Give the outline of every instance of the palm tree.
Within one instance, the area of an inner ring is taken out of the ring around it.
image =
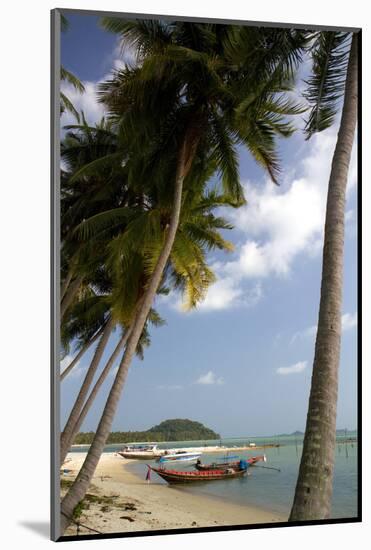
[[[106,378],[115,359],[126,342],[129,331],[125,330],[124,336],[104,368],[88,399],[84,403],[113,327],[108,325],[109,303],[114,310],[115,316],[129,327],[131,320],[127,315],[135,305],[138,297],[143,293],[146,271],[152,260],[148,251],[156,252],[163,242],[161,220],[164,216],[164,205],[154,208],[156,197],[147,195],[145,204],[120,207],[96,214],[86,220],[83,216],[95,212],[97,199],[93,191],[100,174],[97,170],[97,158],[81,168],[81,151],[85,160],[91,160],[91,155],[86,156],[85,138],[81,144],[74,134],[69,134],[62,152],[67,155],[72,174],[63,188],[68,201],[68,208],[62,203],[65,223],[64,246],[70,237],[71,227],[77,236],[79,255],[86,243],[99,242],[101,247],[104,242],[110,253],[105,262],[112,272],[118,271],[116,284],[110,284],[102,278],[102,264],[105,260],[103,254],[99,256],[100,278],[90,271],[84,277],[91,280],[83,295],[68,312],[62,324],[62,341],[66,350],[70,341],[81,340],[81,349],[65,372],[70,370],[85,351],[100,336],[99,342],[61,437],[61,462],[62,464],[71,444],[99,389]],[[228,197],[218,196],[214,191],[202,196],[202,189],[206,184],[211,167],[208,172],[199,174],[198,193],[189,193],[187,201],[188,208],[184,210],[186,222],[178,236],[179,243],[174,249],[171,261],[175,275],[173,279],[174,283],[184,287],[190,305],[194,304],[203,295],[208,284],[213,281],[213,277],[206,265],[202,248],[231,248],[228,242],[221,238],[217,230],[230,228],[224,220],[210,214],[214,207],[228,204]],[[101,142],[99,133],[87,128],[85,121],[82,126],[73,128],[84,136],[88,130],[90,137],[89,147],[94,146],[95,154],[108,151],[98,147]],[[83,181],[83,190],[89,181],[90,198],[94,204],[93,211],[88,203],[80,204],[79,180]],[[105,170],[105,184],[110,180],[111,165],[107,174],[106,155],[101,163]],[[150,311],[149,321],[158,325],[161,320],[155,311]],[[146,251],[146,265],[142,267],[138,250]],[[77,151],[80,161],[73,163]],[[75,227],[76,221],[82,218],[82,222]],[[133,281],[139,282],[143,288],[139,288]],[[111,206],[119,203],[110,201]],[[98,295],[93,291],[100,288]],[[100,189],[97,194],[103,195]],[[120,187],[119,195],[123,195]]]
[[[96,273],[102,260],[102,253],[105,245],[102,241],[91,243],[87,243],[82,247],[74,232],[75,227],[83,220],[108,208],[126,204],[130,201],[126,177],[122,165],[125,154],[118,146],[117,135],[111,124],[104,119],[93,128],[88,125],[82,112],[82,123],[78,125],[70,125],[65,127],[67,132],[61,146],[61,154],[65,167],[61,175],[61,216],[63,220],[61,236],[62,241],[61,254],[61,316],[62,320],[73,303],[86,286],[86,281],[91,273]],[[94,171],[79,178],[79,169],[87,164],[94,165]],[[106,159],[102,166],[99,164],[102,158]],[[107,165],[107,158],[110,162],[110,166]]]
[[[84,354],[91,346],[102,334],[104,327],[101,327],[88,341],[79,346],[78,351],[75,356],[63,371],[60,375],[60,381],[63,381],[65,378],[72,370],[78,363]]]
[[[348,48],[349,35],[342,33],[324,32],[319,35],[314,45],[313,60],[313,73],[308,83],[307,99],[314,105],[306,126],[308,139],[315,132],[320,131],[330,126],[336,113],[336,102],[342,96],[344,88],[344,73],[346,72],[344,100],[340,125],[331,168],[328,190],[324,240],[321,292],[313,369],[303,449],[293,505],[289,520],[294,521],[326,519],[330,517],[336,440],[336,419],[339,359],[340,355],[344,239],[344,225],[347,179],[357,119],[358,37],[356,33],[352,37],[350,52]]]
[[[83,93],[85,92],[85,88],[81,81],[72,73],[62,66],[61,65],[60,76],[61,81],[65,81],[72,85],[77,92]],[[70,99],[61,91],[60,94],[60,112],[61,114],[66,111],[71,112],[79,123],[80,117],[78,113]],[[68,29],[69,23],[66,17],[61,13],[61,28],[62,32],[66,32]]]
[[[61,436],[60,450],[61,458],[61,465],[64,461],[67,453],[70,447],[71,442],[73,438],[74,427],[77,421],[92,382],[101,360],[109,339],[115,326],[115,320],[110,316],[106,321],[105,327],[98,343],[91,363],[87,371],[83,382]]]
[[[119,208],[93,216],[90,220],[85,220],[75,229],[82,235],[90,239],[95,238],[103,232],[112,231],[113,225],[117,228],[122,214],[124,222],[122,234],[118,234],[110,246],[112,250],[106,265],[112,264],[112,273],[116,270],[117,256],[120,263],[117,274],[118,283],[114,287],[110,300],[112,304],[112,313],[121,317],[121,321],[130,327],[131,319],[127,317],[127,312],[137,307],[138,297],[142,296],[145,289],[146,272],[153,261],[152,255],[162,245],[161,211],[153,207],[136,216],[127,224],[127,208]],[[215,280],[205,261],[205,250],[219,249],[230,250],[232,245],[217,232],[221,229],[232,228],[223,218],[213,215],[212,211],[215,207],[229,204],[229,199],[210,190],[205,193],[201,189],[206,187],[210,168],[203,176],[199,175],[197,192],[189,193],[183,209],[180,226],[171,255],[168,274],[171,285],[182,290],[185,298],[185,308],[194,307],[203,297],[209,284]],[[63,463],[70,446],[94,399],[107,376],[115,360],[126,343],[130,332],[129,327],[124,333],[102,372],[88,398],[86,398],[105,346],[108,340],[102,336],[99,343],[61,437],[61,463]],[[91,332],[90,325],[86,326],[86,317],[81,318],[81,309],[86,310],[85,302],[76,304],[70,315],[74,321],[73,313],[77,310],[77,326],[83,325],[84,330]],[[69,339],[76,338],[75,324],[71,321],[63,329]],[[155,310],[151,309],[148,319],[156,327],[163,323]],[[138,254],[140,250],[147,251],[145,265],[138,261]],[[139,281],[141,286],[137,288],[133,281]],[[145,329],[141,338],[147,338]],[[126,278],[121,278],[124,270]],[[99,322],[94,319],[94,327]],[[91,323],[91,306],[89,310]],[[104,295],[105,302],[109,299]],[[102,315],[101,310],[97,312]]]
[[[85,378],[75,402],[61,437],[60,464],[65,462],[67,453],[90,409],[100,389],[107,378],[114,365],[117,358],[124,348],[130,333],[130,328],[125,330],[121,327],[122,333],[119,340],[101,372],[89,395],[88,394],[93,378],[99,364],[96,359],[97,351],[100,348],[98,343],[97,349],[92,361],[89,366]],[[143,360],[143,349],[151,344],[147,327],[145,327],[137,346],[136,353]],[[161,326],[163,321],[154,310],[150,312],[148,320],[153,326]],[[102,338],[99,344],[102,345]]]
[[[60,77],[61,81],[67,82],[73,86],[73,88],[81,94],[85,92],[85,88],[81,81],[72,73],[65,68],[66,67],[61,66]],[[60,114],[62,114],[66,111],[71,112],[79,123],[80,120],[80,116],[78,112],[74,106],[72,102],[65,93],[61,91],[60,94]]]
[[[91,239],[83,243],[76,236],[76,227],[85,219],[109,207],[116,207],[131,201],[122,167],[123,152],[118,149],[117,136],[110,123],[103,120],[93,128],[88,125],[82,112],[82,124],[67,126],[68,131],[62,143],[62,157],[65,163],[65,168],[62,172],[62,188],[61,215],[63,220],[61,257],[63,283],[62,289],[61,315],[63,322],[61,328],[62,343],[66,350],[70,343],[78,341],[78,353],[63,375],[67,374],[90,346],[99,338],[95,352],[75,402],[61,436],[61,462],[63,462],[75,435],[75,427],[102,356],[119,317],[112,317],[110,310],[112,285],[109,275],[104,268],[104,251],[113,235]],[[89,174],[79,178],[78,173],[82,166],[96,164],[103,157],[110,157],[110,165],[104,164],[104,171],[99,164]]]
[[[295,110],[292,105],[284,104],[277,98],[277,94],[287,89],[288,71],[272,71],[272,59],[266,65],[266,76],[259,70],[255,75],[250,66],[236,64],[232,58],[230,45],[236,30],[226,26],[183,23],[168,23],[161,21],[122,21],[118,19],[105,19],[106,26],[122,34],[126,42],[136,47],[140,64],[137,68],[120,71],[113,80],[102,87],[103,98],[124,135],[130,136],[130,146],[132,151],[131,178],[142,176],[139,181],[146,182],[145,176],[151,175],[150,182],[157,181],[157,192],[168,198],[170,186],[172,197],[170,217],[165,222],[163,243],[150,263],[150,275],[132,326],[125,350],[92,444],[82,467],[74,483],[62,501],[61,510],[61,530],[65,531],[75,507],[85,494],[93,475],[108,436],[133,355],[157,291],[163,279],[175,241],[185,196],[192,187],[196,158],[212,158],[221,174],[224,189],[236,206],[243,203],[243,193],[239,182],[236,143],[242,143],[269,172],[275,181],[278,173],[278,161],[274,149],[274,134],[287,135],[292,131],[281,115]]]

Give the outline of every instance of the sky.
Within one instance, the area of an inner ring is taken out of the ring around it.
[[[295,123],[298,129],[294,136],[279,143],[282,170],[280,186],[275,186],[245,150],[240,150],[240,174],[248,204],[239,209],[221,212],[235,227],[227,235],[235,247],[234,252],[213,254],[208,259],[217,277],[216,283],[211,286],[205,299],[195,311],[182,311],[180,295],[157,298],[156,307],[166,322],[165,326],[151,330],[152,345],[145,351],[144,361],[133,360],[112,430],[145,430],[168,418],[187,418],[200,421],[225,437],[278,434],[304,430],[309,393],[320,291],[323,230],[328,179],[337,132],[337,124],[306,142],[302,134],[303,120],[300,115]],[[62,82],[62,88],[78,110],[83,110],[88,121],[93,124],[105,114],[103,108],[96,100],[96,85],[131,59],[129,53],[121,53],[116,36],[102,30],[95,15],[67,15],[71,26],[62,36],[62,64],[83,81],[86,91],[82,96]],[[355,143],[350,170],[347,193],[341,359],[339,381],[338,428],[356,429],[357,414],[357,174]],[[92,356],[89,350],[61,385],[61,421],[65,422]],[[82,431],[95,430],[111,384],[115,378],[112,372],[82,427]],[[119,337],[116,333],[110,341],[103,359],[108,359]],[[63,114],[62,125],[74,122],[69,114]],[[304,85],[299,75],[296,87],[299,93]],[[72,354],[63,360],[62,369],[70,362]]]

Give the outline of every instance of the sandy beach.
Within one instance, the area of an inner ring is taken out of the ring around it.
[[[179,487],[161,484],[154,472],[149,483],[128,470],[125,465],[132,461],[124,459],[115,453],[104,453],[101,458],[85,500],[79,522],[102,533],[188,528],[282,522],[288,519],[263,509],[226,502],[225,500],[192,494],[184,491]],[[67,474],[62,475],[62,496],[65,492],[67,485],[73,481],[87,453],[70,453],[67,458],[71,459],[63,468],[70,470]],[[64,535],[77,535],[76,525],[71,525]],[[92,534],[90,530],[80,527],[79,534]]]

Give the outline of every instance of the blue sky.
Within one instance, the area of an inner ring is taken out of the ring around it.
[[[321,277],[321,252],[327,183],[337,131],[335,126],[306,143],[300,130],[291,138],[279,143],[283,167],[280,187],[274,186],[246,151],[240,151],[240,170],[248,204],[237,211],[223,213],[235,227],[227,236],[235,245],[235,252],[210,256],[210,262],[218,279],[197,311],[182,312],[179,295],[158,299],[156,306],[168,324],[151,332],[152,344],[145,352],[144,361],[133,362],[113,426],[116,430],[144,430],[168,418],[188,418],[200,421],[227,437],[250,435],[267,435],[304,429],[312,366]],[[78,109],[83,109],[89,122],[93,123],[103,115],[103,107],[96,102],[96,84],[125,63],[115,37],[100,29],[96,16],[69,15],[70,28],[62,37],[62,64],[84,81],[86,92],[83,97],[64,85],[64,90]],[[338,428],[356,428],[357,396],[357,347],[356,199],[356,158],[353,154],[347,195],[343,311],[343,333],[339,385]],[[88,352],[73,372],[62,383],[61,414],[64,423],[92,354]],[[95,430],[112,378],[112,374],[81,429]],[[105,357],[109,356],[118,338],[113,336]],[[62,115],[62,125],[72,121],[69,115]],[[296,124],[299,129],[304,125],[299,116]]]

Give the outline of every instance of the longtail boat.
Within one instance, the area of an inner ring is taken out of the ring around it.
[[[228,479],[239,478],[246,474],[248,468],[240,469],[229,468],[227,469],[216,469],[205,471],[179,471],[162,468],[158,468],[148,465],[149,468],[146,479],[149,480],[149,473],[151,470],[158,474],[162,478],[169,483],[187,483]]]
[[[214,462],[210,464],[203,464],[198,460],[194,467],[199,471],[207,471],[215,469],[225,470],[229,468],[238,469],[241,461],[231,462],[218,463]],[[256,456],[244,459],[250,467],[258,462],[262,461],[266,462],[266,455],[259,455],[261,456]]]

